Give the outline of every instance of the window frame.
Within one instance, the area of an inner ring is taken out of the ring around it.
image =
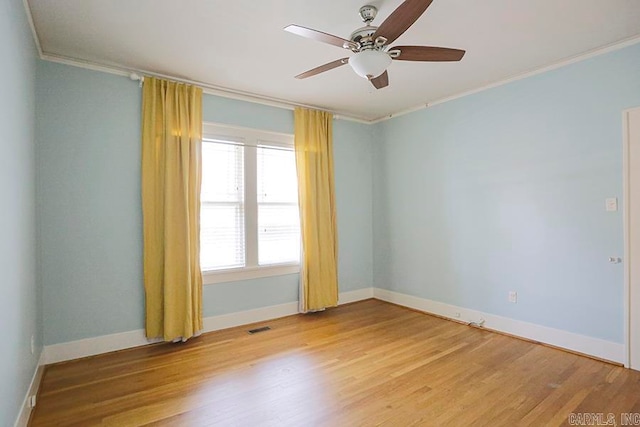
[[[202,271],[203,284],[212,284],[300,273],[300,262],[265,265],[261,267],[258,263],[258,208],[257,185],[257,146],[264,145],[293,149],[294,145],[294,136],[290,134],[247,128],[209,122],[203,122],[202,144],[205,144],[207,139],[216,139],[227,140],[244,144],[244,176],[245,266],[233,268]]]

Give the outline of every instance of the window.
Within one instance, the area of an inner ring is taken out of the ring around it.
[[[292,136],[211,124],[204,124],[202,156],[201,227],[201,264],[205,283],[212,283],[298,272],[300,253],[300,234],[295,157]]]
[[[300,248],[299,213],[297,195],[297,181],[295,159],[295,155],[292,149],[264,146],[257,147],[258,219],[258,264],[263,265],[299,262]]]
[[[206,271],[227,268],[243,267],[245,263],[244,188],[244,149],[242,145],[219,139],[211,139],[203,142],[202,149],[203,166],[202,179],[201,202],[201,268]]]

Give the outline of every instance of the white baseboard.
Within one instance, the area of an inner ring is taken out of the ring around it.
[[[203,333],[215,331],[253,323],[261,322],[286,316],[293,315],[298,313],[298,301],[288,303],[244,311],[231,313],[223,315],[208,317],[203,320]]]
[[[41,363],[42,357],[40,359],[40,363],[37,365],[28,390],[23,400],[21,408],[15,423],[14,422],[14,427],[27,427],[28,423],[31,413],[32,409],[29,404],[29,396],[37,395],[41,382],[42,376],[44,372],[44,364]]]
[[[143,329],[95,337],[64,343],[45,346],[42,359],[43,364],[50,364],[146,345],[161,341],[159,340],[148,340]],[[274,319],[291,315],[298,314],[298,301],[288,303],[222,315],[208,317],[203,319],[203,333]],[[373,297],[373,287],[341,293],[339,297],[339,304],[344,304],[366,299]]]
[[[150,340],[146,338],[145,333],[143,329],[95,337],[69,342],[44,346],[43,352],[43,361],[45,365],[65,361],[131,348],[151,344],[160,340]]]
[[[410,308],[448,318],[453,320],[469,322],[477,322],[484,318],[484,328],[505,333],[569,350],[618,363],[624,363],[624,345],[600,339],[526,322],[465,308],[378,288],[374,288],[373,292],[376,299],[389,302]],[[460,316],[456,316],[458,312]]]
[[[484,318],[484,328],[506,333],[618,363],[624,362],[624,346],[621,344],[504,317],[378,288],[366,288],[339,294],[339,305],[374,298],[459,321],[476,322]],[[131,331],[47,346],[43,349],[42,364],[50,364],[149,344],[157,341],[146,340],[143,329]],[[209,332],[273,319],[298,313],[298,302],[288,303],[205,318],[203,332]],[[460,318],[455,314],[460,312]]]
[[[339,305],[348,304],[354,302],[370,299],[374,297],[374,288],[363,288],[355,291],[343,292],[339,294]]]

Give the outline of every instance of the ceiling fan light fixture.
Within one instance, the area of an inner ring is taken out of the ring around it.
[[[366,5],[360,8],[360,15],[366,26],[354,30],[349,39],[342,38],[320,31],[293,24],[286,26],[285,30],[294,34],[349,50],[353,51],[353,56],[336,60],[294,76],[298,79],[304,79],[331,70],[349,63],[354,72],[364,78],[369,80],[376,89],[381,89],[389,86],[389,77],[387,69],[393,60],[420,62],[443,62],[460,61],[465,54],[465,50],[428,46],[396,46],[390,47],[426,10],[434,0],[403,0],[401,4],[378,26],[371,25],[377,13],[377,7],[370,5]]]
[[[374,50],[364,50],[349,58],[349,64],[356,73],[357,74],[362,77],[368,79],[374,78],[380,76],[392,62],[390,55],[385,52]]]

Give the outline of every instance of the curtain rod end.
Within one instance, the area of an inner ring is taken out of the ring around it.
[[[142,85],[144,81],[144,76],[140,76],[140,75],[134,72],[132,72],[129,76],[129,78],[133,81],[139,81],[140,88]]]

